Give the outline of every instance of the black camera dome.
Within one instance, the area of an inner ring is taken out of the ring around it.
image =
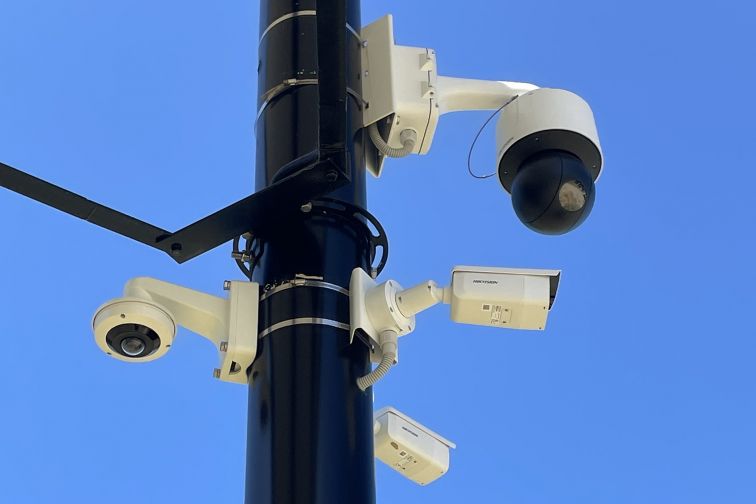
[[[529,228],[543,234],[555,235],[567,233],[578,226],[587,218],[594,204],[595,196],[593,177],[590,172],[579,158],[565,151],[557,150],[547,150],[534,155],[523,162],[513,180],[511,190],[513,207],[519,219]]]
[[[106,336],[106,341],[111,350],[125,357],[134,358],[146,357],[152,354],[160,347],[161,343],[160,338],[156,332],[149,327],[139,324],[128,323],[119,325],[110,330]]]

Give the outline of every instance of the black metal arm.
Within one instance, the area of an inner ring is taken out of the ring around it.
[[[186,227],[176,232],[170,232],[95,202],[0,162],[0,186],[81,219],[167,253],[178,263],[183,263],[247,232],[263,237],[272,229],[276,220],[280,225],[283,209],[298,210],[301,204],[333,191],[345,184],[348,179],[336,160],[321,157],[321,151],[315,151],[292,162],[286,168],[289,175],[272,185]]]

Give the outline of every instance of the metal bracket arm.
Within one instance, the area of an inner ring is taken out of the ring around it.
[[[272,185],[192,224],[174,233],[105,206],[0,162],[0,186],[81,219],[167,253],[178,263],[183,263],[208,251],[244,233],[251,232],[258,236],[264,236],[275,225],[269,217],[285,215],[287,210],[297,212],[301,204],[335,190],[348,182],[347,176],[341,169],[341,152],[336,152],[333,160],[330,153],[315,151],[292,162],[281,170],[282,176]]]

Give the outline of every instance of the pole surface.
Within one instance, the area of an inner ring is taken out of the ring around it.
[[[355,380],[370,371],[369,351],[362,342],[349,343],[349,286],[352,268],[369,268],[369,251],[365,238],[341,221],[314,213],[295,212],[295,217],[282,218],[280,229],[265,240],[265,252],[255,278],[266,287],[260,306],[260,337],[257,358],[250,370],[246,483],[246,504],[374,504],[375,498],[373,446],[372,391],[360,392]],[[319,86],[339,80],[334,66],[318,61],[317,33],[318,19],[313,10],[333,17],[345,3],[347,24],[360,30],[359,0],[261,0],[259,91],[258,107],[262,108],[257,124],[257,157],[256,184],[258,190],[270,185],[282,167],[323,145],[345,144],[351,182],[329,196],[365,209],[365,143],[358,100],[347,98],[338,106],[324,110],[319,105]],[[361,89],[360,46],[358,37],[344,27],[347,85],[359,94]],[[302,81],[268,102],[266,93],[288,79]],[[321,284],[277,289],[298,277],[320,280]],[[339,127],[329,129],[329,135],[319,135],[319,124],[336,120]]]

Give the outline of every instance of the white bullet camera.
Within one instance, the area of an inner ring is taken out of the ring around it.
[[[451,318],[456,322],[477,325],[518,329],[541,330],[545,328],[548,314],[555,300],[561,273],[557,270],[522,269],[458,266],[453,269],[450,292]]]
[[[97,310],[92,323],[96,344],[107,354],[119,360],[132,363],[152,361],[165,355],[173,344],[178,326],[182,326],[210,340],[219,352],[220,367],[214,370],[215,377],[224,381],[243,384],[248,384],[246,372],[256,356],[258,328],[259,284],[252,282],[225,282],[230,295],[225,299],[151,278],[142,277],[129,281],[124,290],[124,298],[109,301]]]
[[[456,445],[393,408],[389,407],[382,409],[375,413],[374,437],[375,451],[375,456],[387,465],[407,478],[421,485],[426,485],[438,479],[448,471],[450,463],[450,449],[456,448]]]
[[[414,331],[418,313],[442,302],[451,305],[451,318],[456,322],[500,328],[543,330],[556,295],[561,274],[558,270],[495,268],[458,266],[453,269],[450,287],[442,288],[432,281],[427,281],[406,290],[393,279],[379,285],[361,268],[353,269],[350,284],[351,337],[360,336],[370,347],[372,361],[378,364],[375,370],[356,381],[363,391],[383,378],[398,361],[398,338]]]

